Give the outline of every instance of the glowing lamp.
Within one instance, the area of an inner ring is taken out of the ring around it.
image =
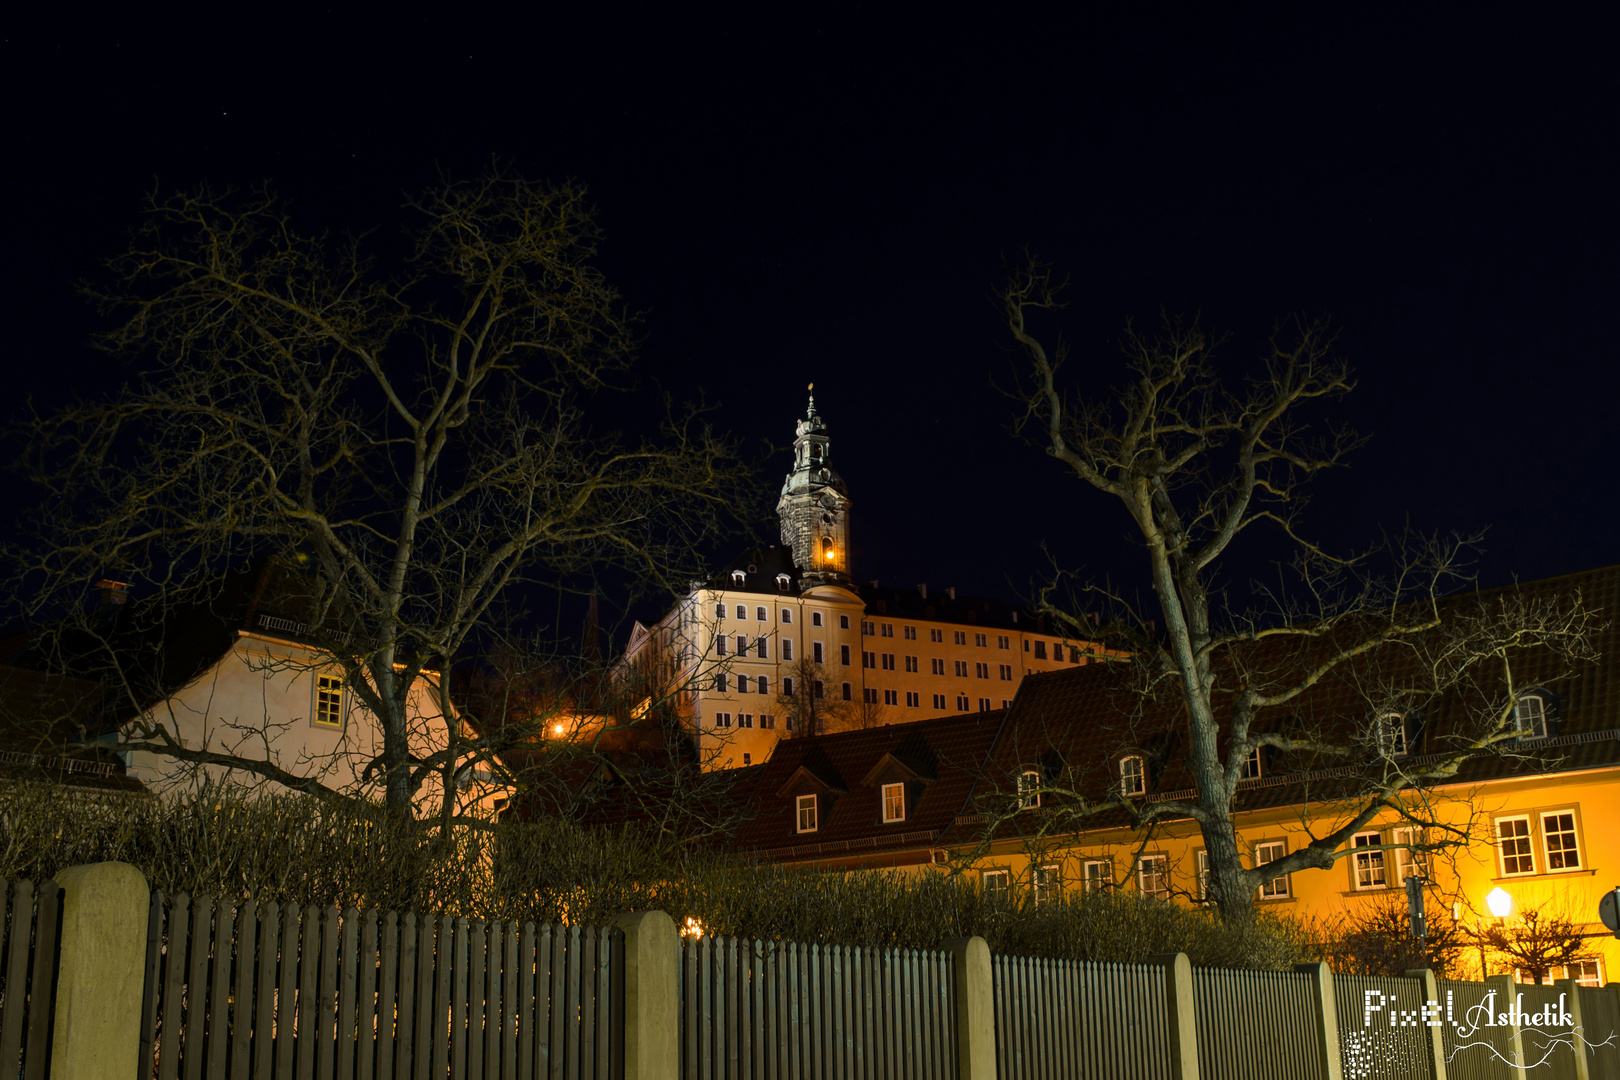
[[[826,560],[831,561],[834,557],[834,551],[830,548],[826,550],[825,555]]]
[[[564,725],[560,722],[554,724],[552,729],[554,734],[559,735],[564,734]]]
[[[1497,887],[1486,896],[1486,904],[1492,915],[1498,918],[1505,918],[1511,913],[1513,905],[1512,896],[1501,887]]]

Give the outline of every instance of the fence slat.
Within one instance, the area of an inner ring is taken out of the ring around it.
[[[397,1014],[392,1037],[380,1048],[392,1055],[392,1068],[384,1071],[380,1053],[378,1080],[410,1080],[412,1072],[412,1037],[415,1025],[415,976],[420,933],[415,914],[408,912],[399,921],[399,941]]]
[[[359,913],[353,906],[343,912],[337,960],[338,968],[338,1005],[336,1017],[336,1056],[337,1076],[344,1080],[353,1080],[355,1047],[360,1029],[356,1017],[356,1004],[359,957],[358,953]]]
[[[457,983],[458,970],[464,980],[464,949],[457,946],[464,943],[464,920],[458,920],[446,915],[441,917],[439,925],[438,946],[439,959],[435,967],[437,982],[434,998],[431,1076],[436,1078],[444,1076],[450,1062],[449,1027],[452,993]],[[452,1080],[465,1080],[462,1076]],[[461,985],[464,993],[464,981]]]
[[[452,1054],[452,1076],[459,1080],[464,1076],[482,1080],[483,1044],[481,1027],[477,1019],[482,1012],[482,987],[485,965],[486,930],[483,920],[458,920],[457,941],[458,969],[451,1034],[455,1044]]]
[[[182,1014],[181,1000],[189,932],[190,901],[187,894],[179,893],[171,900],[167,920],[167,943],[165,948],[162,993],[161,1030],[158,1036],[158,1080],[177,1080],[181,1050]]]
[[[317,1003],[321,930],[321,913],[318,907],[309,904],[304,910],[298,959],[299,965],[298,1000],[296,1028],[297,1070],[299,1080],[312,1075],[318,1036]]]
[[[238,908],[235,933],[234,977],[232,981],[233,997],[231,1035],[231,1075],[234,1080],[245,1080],[250,1070],[252,1041],[252,1014],[253,979],[257,949],[258,924],[257,905],[251,899]],[[227,958],[227,970],[232,958]]]
[[[519,1046],[518,1013],[520,1003],[527,1000],[520,988],[520,975],[528,971],[528,948],[521,943],[532,940],[532,933],[525,927],[520,943],[519,928],[515,922],[509,922],[506,926],[503,961],[505,984],[503,997],[502,1034],[504,1045],[501,1080],[517,1080]],[[524,965],[520,972],[519,963]]]
[[[435,920],[427,915],[418,922],[414,1008],[415,1030],[411,1040],[412,1054],[411,1062],[416,1080],[430,1080],[434,1075],[434,1036],[436,1028],[434,1006],[436,954],[442,944],[442,955],[437,957],[438,962],[448,965],[449,945],[438,935]],[[447,969],[442,972],[441,984],[448,988],[449,974]]]
[[[13,883],[7,939],[10,948],[3,1013],[0,1017],[0,1063],[10,1076],[11,1066],[21,1064],[22,1037],[26,1006],[26,994],[17,991],[25,986],[28,975],[29,944],[34,914],[34,894],[32,881],[20,879]]]
[[[559,924],[552,930],[547,1059],[548,1077],[552,1080],[561,1080],[564,1075],[564,1058],[566,1049],[564,1032],[567,973],[567,938],[570,928]]]
[[[296,904],[289,904],[283,913],[279,981],[276,1004],[276,1080],[293,1080],[297,1041],[297,985],[298,961],[302,928],[302,912]]]
[[[28,1019],[28,1047],[34,1051],[28,1054],[24,1063],[24,1080],[45,1080],[46,1055],[43,1051],[54,1021],[51,989],[55,972],[55,946],[60,915],[60,889],[52,879],[41,884],[36,895],[35,938],[34,959],[30,984],[30,1005]]]
[[[528,920],[524,925],[519,946],[519,966],[517,1033],[517,1071],[515,1075],[519,1080],[538,1080],[536,1069],[535,1036],[536,995],[543,991],[543,961],[537,947],[535,924]]]
[[[182,1062],[185,1080],[201,1080],[204,1067],[207,971],[214,902],[208,896],[194,899],[188,935],[190,959],[184,993],[186,1018]]]
[[[483,1000],[482,1021],[484,1080],[500,1080],[502,1015],[502,959],[504,950],[503,923],[499,920],[493,920],[486,927],[486,953],[484,986],[481,996]]]
[[[151,890],[149,906],[139,1050],[138,1055],[142,1076],[149,1075],[154,1060],[164,911],[163,894],[158,890]],[[0,894],[5,883],[0,882]],[[4,896],[0,895],[0,904]]]
[[[356,1011],[356,1069],[354,1074],[344,1073],[343,1080],[349,1080],[351,1075],[357,1075],[360,1080],[373,1080],[376,1045],[379,1024],[376,997],[379,956],[379,919],[376,910],[368,910],[362,918],[357,962]]]
[[[273,1063],[273,1047],[275,976],[280,950],[280,908],[276,901],[268,901],[258,913],[259,938],[258,981],[255,999],[254,1026],[254,1057],[251,1075],[258,1080],[270,1080]]]

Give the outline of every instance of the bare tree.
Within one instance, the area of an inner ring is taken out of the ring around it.
[[[1380,552],[1339,555],[1306,535],[1300,511],[1310,479],[1341,464],[1362,439],[1344,429],[1313,429],[1306,420],[1313,407],[1351,393],[1355,381],[1323,327],[1310,323],[1274,337],[1257,370],[1239,386],[1223,380],[1210,359],[1215,342],[1196,325],[1169,323],[1158,338],[1127,331],[1122,343],[1130,378],[1111,394],[1089,395],[1102,381],[1094,364],[1081,391],[1064,385],[1065,348],[1047,349],[1028,324],[1029,316],[1062,306],[1047,267],[1032,261],[1001,293],[1010,332],[1028,361],[1014,394],[1024,408],[1020,429],[1084,486],[1118,502],[1142,544],[1155,609],[1137,610],[1122,590],[1099,584],[1067,598],[1056,580],[1039,598],[1040,609],[1078,640],[1097,636],[1087,611],[1112,606],[1114,635],[1133,654],[1138,680],[1121,713],[1163,724],[1176,712],[1194,792],[1185,797],[1144,800],[1114,778],[1105,797],[1072,767],[1050,772],[1038,786],[1070,815],[1046,814],[1043,829],[1074,828],[1072,816],[1120,811],[1137,827],[1188,817],[1198,824],[1209,859],[1208,891],[1226,923],[1251,924],[1257,887],[1280,875],[1333,865],[1354,833],[1391,810],[1423,827],[1426,848],[1468,842],[1470,828],[1437,811],[1432,784],[1454,777],[1463,761],[1480,752],[1517,753],[1514,707],[1526,658],[1548,679],[1591,655],[1589,637],[1597,622],[1580,597],[1504,593],[1469,601],[1450,596],[1472,584],[1468,568],[1479,538],[1392,544]],[[1287,753],[1297,761],[1355,767],[1311,795],[1325,805],[1302,822],[1310,842],[1261,868],[1244,868],[1232,814],[1239,783],[1255,753]],[[1277,584],[1255,585],[1253,602],[1234,602],[1227,559],[1263,530],[1290,552],[1278,564]],[[1351,685],[1358,695],[1357,716],[1306,714],[1313,692],[1332,683]],[[1445,702],[1447,723],[1431,725],[1423,755],[1404,754],[1411,719]],[[1126,731],[1139,741],[1164,732]]]
[[[1477,941],[1515,969],[1529,976],[1531,982],[1541,983],[1554,971],[1581,960],[1591,959],[1594,955],[1581,923],[1563,912],[1547,908],[1528,908],[1507,919],[1492,920],[1475,933]]]
[[[661,430],[626,436],[603,427],[629,391],[636,320],[592,264],[600,236],[582,188],[535,183],[493,170],[475,182],[445,183],[408,202],[403,247],[378,232],[340,240],[302,233],[274,195],[203,192],[153,200],[128,250],[111,262],[114,284],[93,294],[119,320],[103,344],[149,368],[123,393],[35,418],[29,429],[35,477],[50,491],[37,542],[21,551],[16,589],[36,622],[75,609],[86,582],[106,574],[174,607],[204,601],[224,569],[250,557],[275,556],[308,580],[306,637],[335,662],[384,735],[361,792],[404,813],[430,777],[442,781],[444,821],[453,815],[457,779],[497,763],[500,750],[529,734],[506,728],[482,734],[455,723],[446,679],[423,680],[521,615],[525,591],[623,571],[647,586],[676,588],[699,564],[694,551],[725,520],[745,477],[732,444],[709,429],[703,409],[664,405]],[[156,710],[121,745],[310,788],[303,778],[258,756],[184,744]],[[412,748],[413,708],[425,692],[446,738],[426,755]],[[103,677],[131,684],[126,658],[108,654]]]

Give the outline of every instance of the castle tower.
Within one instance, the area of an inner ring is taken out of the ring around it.
[[[843,479],[830,467],[830,442],[824,420],[815,411],[812,382],[807,417],[797,422],[793,466],[785,480],[777,508],[783,545],[791,550],[804,586],[826,583],[849,584],[849,500]]]

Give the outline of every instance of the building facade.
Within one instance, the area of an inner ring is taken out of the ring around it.
[[[1097,645],[1055,633],[1033,614],[996,600],[921,586],[898,589],[853,581],[849,555],[851,501],[844,480],[833,468],[830,436],[812,398],[805,418],[797,421],[793,463],[777,504],[782,544],[745,552],[708,582],[694,583],[691,591],[657,625],[635,625],[620,669],[641,672],[651,695],[670,692],[711,768],[762,764],[783,738],[1001,709],[1009,705],[1025,675],[1088,663],[1102,652]]]

